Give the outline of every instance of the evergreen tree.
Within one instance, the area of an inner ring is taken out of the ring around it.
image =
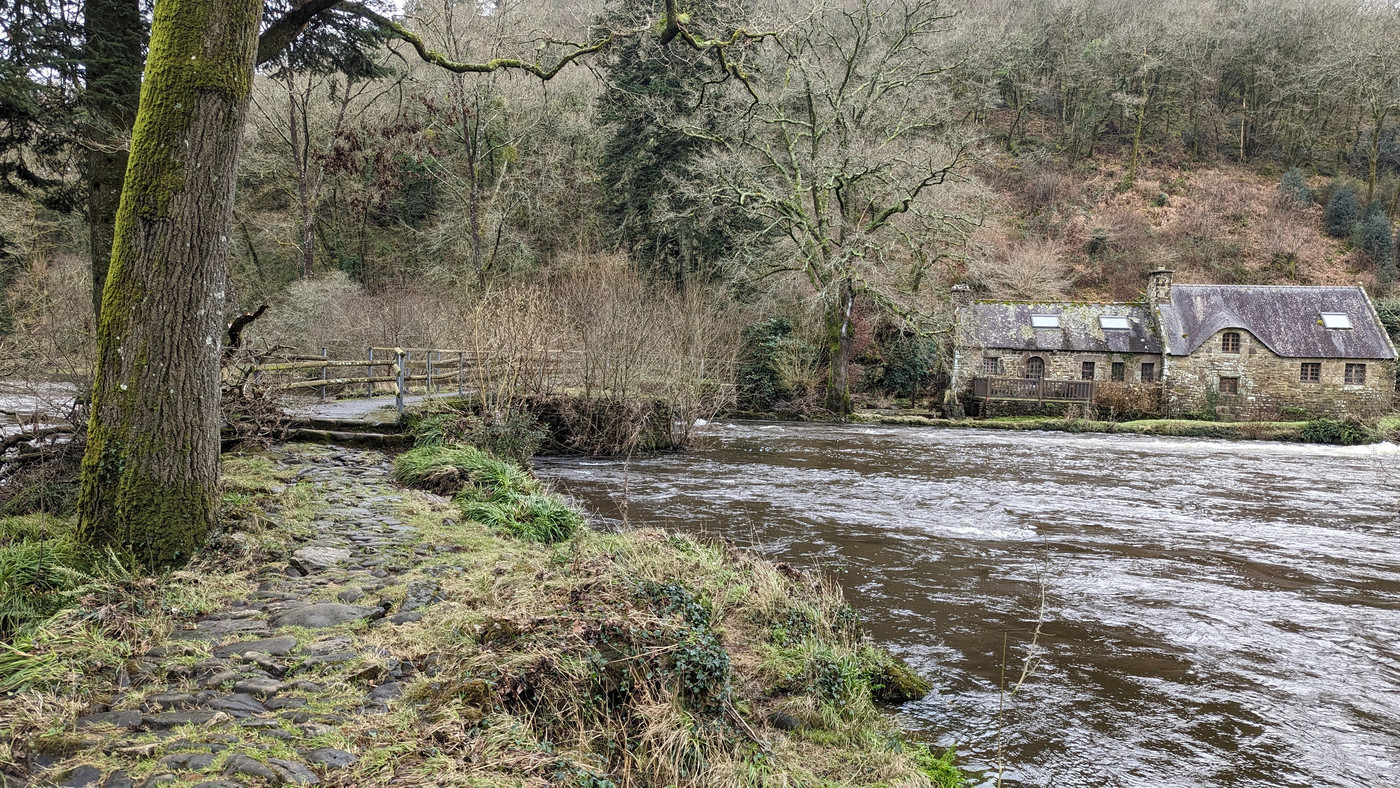
[[[69,210],[78,203],[76,185],[69,175],[70,143],[76,132],[76,107],[73,98],[82,77],[77,66],[82,46],[82,26],[65,13],[71,9],[48,3],[17,3],[0,5],[0,193],[24,196],[56,210]]]
[[[602,182],[605,198],[604,212],[620,246],[627,251],[642,270],[680,285],[695,279],[714,277],[719,262],[734,252],[733,236],[757,230],[732,212],[719,212],[704,201],[683,196],[679,185],[710,146],[705,133],[714,131],[713,106],[717,91],[705,87],[716,78],[713,62],[688,47],[664,46],[651,36],[638,36],[617,43],[603,67],[607,85],[599,99],[597,123],[609,131],[602,154]],[[612,13],[616,24],[626,27],[656,16],[663,5],[655,0],[625,0]],[[733,9],[713,3],[689,9],[692,27],[720,27],[737,15]]]
[[[1359,213],[1359,204],[1354,190],[1349,186],[1341,186],[1335,190],[1325,209],[1324,220],[1326,231],[1334,237],[1345,238],[1351,233],[1353,226],[1357,221]]]
[[[1395,275],[1394,242],[1391,225],[1383,210],[1375,211],[1368,208],[1364,217],[1357,227],[1353,244],[1362,251],[1375,267],[1379,278],[1384,282],[1393,281]]]
[[[1313,197],[1312,192],[1308,185],[1305,172],[1297,167],[1293,167],[1286,171],[1281,180],[1280,190],[1284,197],[1299,206],[1308,206],[1312,201]]]

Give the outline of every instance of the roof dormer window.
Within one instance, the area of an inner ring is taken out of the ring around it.
[[[1327,329],[1352,329],[1353,327],[1349,317],[1346,313],[1325,313],[1320,313],[1322,325]]]
[[[1124,316],[1101,316],[1098,318],[1101,329],[1106,330],[1129,330],[1131,327],[1128,317]]]
[[[1058,315],[1046,314],[1031,314],[1031,324],[1033,328],[1039,328],[1056,329],[1060,328],[1060,319]]]

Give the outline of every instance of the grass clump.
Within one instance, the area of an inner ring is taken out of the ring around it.
[[[539,489],[539,483],[519,466],[507,461],[498,459],[486,451],[473,446],[449,443],[419,446],[400,455],[394,463],[393,476],[401,484],[426,490],[450,497],[461,491],[472,488],[484,491],[506,491],[526,495]]]
[[[499,532],[524,540],[545,543],[553,543],[568,540],[584,523],[583,517],[555,494],[536,492],[522,495],[514,492],[497,490],[485,493],[489,497],[485,500],[476,500],[465,494],[458,496],[457,501],[465,518],[484,524]]]
[[[1376,431],[1367,425],[1355,419],[1337,420],[1322,418],[1306,422],[1301,429],[1301,437],[1304,442],[1337,445],[1359,445],[1377,441]]]
[[[548,437],[548,432],[534,415],[522,409],[491,410],[479,413],[452,407],[422,412],[412,415],[409,426],[416,446],[440,446],[458,444],[482,447],[494,456],[507,458],[523,465],[538,453]]]
[[[77,542],[72,520],[38,514],[0,519],[0,642],[26,635],[54,615],[69,607],[98,580],[94,573],[116,560],[107,560]]]
[[[417,447],[399,456],[394,465],[394,478],[401,483],[452,497],[466,519],[484,524],[499,532],[528,541],[552,543],[568,540],[584,523],[583,517],[558,496],[544,490],[540,482],[517,464],[497,458],[477,447],[457,444],[435,444]]]

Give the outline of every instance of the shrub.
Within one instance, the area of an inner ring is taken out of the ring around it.
[[[880,387],[893,394],[910,396],[911,402],[916,394],[933,380],[940,363],[940,348],[937,340],[932,337],[900,333],[889,344],[884,353],[884,362],[879,381]]]
[[[772,317],[751,325],[743,331],[736,385],[739,408],[758,412],[771,410],[776,402],[789,394],[782,373],[784,357],[793,351],[793,325],[783,317]]]
[[[1385,299],[1377,299],[1374,304],[1381,322],[1393,341],[1400,343],[1400,298],[1387,298]]]
[[[1312,191],[1308,185],[1306,173],[1298,167],[1292,167],[1283,174],[1280,184],[1280,191],[1285,200],[1298,207],[1303,207],[1311,204],[1313,197]]]
[[[753,324],[745,329],[739,354],[736,378],[737,405],[741,410],[758,411],[785,410],[791,412],[804,412],[817,392],[819,355],[814,347],[798,339],[791,321],[782,317],[772,317]]]
[[[1360,208],[1355,192],[1350,186],[1341,186],[1335,190],[1325,209],[1324,216],[1324,222],[1327,232],[1335,238],[1345,238],[1350,234],[1353,226],[1358,220]]]
[[[1103,381],[1095,385],[1095,405],[1100,412],[1106,414],[1108,420],[1137,419],[1161,415],[1161,387],[1157,385],[1110,381]]]
[[[535,396],[528,399],[528,404],[549,437],[548,450],[552,453],[577,453],[598,456],[625,456],[637,451],[658,451],[679,447],[688,436],[680,430],[673,429],[673,416],[682,413],[683,409],[672,410],[671,403],[662,398],[612,396],[599,391],[591,397],[560,394]]]
[[[1375,431],[1367,425],[1355,419],[1337,420],[1325,418],[1310,420],[1302,427],[1301,436],[1304,442],[1337,445],[1357,445],[1374,442],[1376,438]]]
[[[1368,208],[1365,217],[1357,225],[1354,233],[1353,244],[1362,251],[1375,267],[1379,278],[1385,283],[1395,280],[1395,265],[1392,229],[1390,223],[1383,210],[1372,210]]]

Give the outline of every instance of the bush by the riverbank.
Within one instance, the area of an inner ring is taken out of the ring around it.
[[[874,702],[924,694],[928,686],[886,653],[861,641],[857,617],[827,580],[732,549],[654,530],[605,535],[583,527],[554,543],[517,538],[516,531],[464,519],[468,505],[512,492],[525,499],[548,494],[473,455],[456,491],[437,477],[439,491],[458,493],[456,504],[432,494],[388,487],[388,459],[376,453],[303,446],[226,458],[226,532],[188,569],[155,578],[126,578],[64,560],[50,565],[55,583],[66,582],[54,618],[37,613],[16,628],[14,644],[0,651],[0,763],[14,763],[27,777],[122,772],[136,781],[171,773],[180,785],[224,774],[260,783],[303,773],[334,785],[721,786],[798,785],[954,786],[962,782],[951,760],[905,738]],[[326,606],[355,612],[351,620],[309,627],[305,615]],[[64,544],[71,521],[49,519],[42,532]],[[39,599],[53,588],[31,582],[19,591]],[[262,637],[245,657],[228,642]],[[33,541],[15,527],[5,549]]]
[[[927,415],[878,413],[857,413],[855,420],[866,423],[896,426],[916,426],[990,429],[1020,431],[1057,431],[1075,433],[1133,434],[1178,437],[1277,441],[1342,445],[1356,445],[1397,439],[1400,434],[1400,419],[1389,417],[1375,424],[1325,419],[1285,422],[1226,422],[1177,419],[1151,419],[1117,422],[1068,417],[1001,417],[985,419],[945,419]]]

